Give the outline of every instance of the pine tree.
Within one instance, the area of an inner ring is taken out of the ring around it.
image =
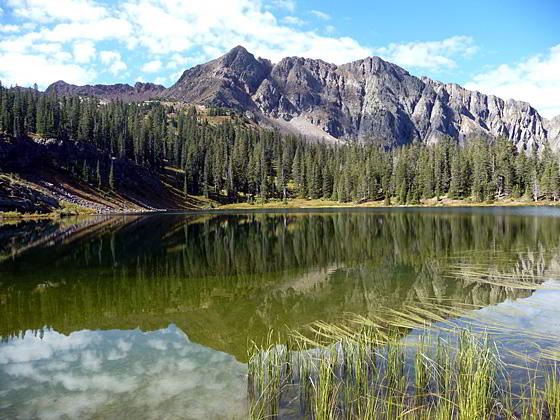
[[[185,170],[184,174],[183,189],[183,194],[185,199],[187,198],[188,192],[188,191],[187,172]]]
[[[205,155],[204,163],[203,176],[203,193],[204,197],[208,198],[209,196],[209,186],[210,166],[210,162],[209,153],[208,151]]]
[[[111,159],[111,162],[109,174],[109,186],[112,191],[114,191],[115,190],[116,182],[114,170],[114,161],[115,160]]]
[[[86,159],[83,161],[82,174],[82,180],[87,183],[89,182],[89,170]]]
[[[100,167],[100,162],[99,160],[97,161],[96,172],[97,186],[100,190],[102,186],[101,170]]]

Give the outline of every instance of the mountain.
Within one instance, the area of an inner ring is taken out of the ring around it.
[[[273,67],[270,61],[262,59],[258,60],[243,47],[238,46],[220,58],[192,68],[185,71],[178,81],[163,94],[162,96],[192,103],[204,103],[213,105],[241,109],[259,111],[252,97],[262,83],[270,74]]]
[[[103,84],[79,86],[67,83],[63,81],[57,81],[49,86],[46,90],[47,95],[56,90],[57,95],[66,96],[95,96],[102,99],[113,100],[118,99],[132,102],[148,100],[160,96],[165,89],[164,86],[151,83],[142,83],[138,82],[133,86],[125,84],[101,85]]]
[[[556,149],[560,149],[560,114],[550,120],[545,120],[545,127],[547,131],[549,140],[552,147]]]
[[[511,140],[518,148],[531,147],[549,140],[558,148],[560,125],[558,120],[546,121],[527,102],[504,100],[497,97],[467,90],[454,83],[445,84],[425,77],[415,77],[402,68],[377,57],[370,57],[339,66],[319,60],[296,57],[288,57],[275,64],[266,59],[256,58],[243,47],[239,46],[219,58],[186,70],[175,84],[168,89],[155,85],[102,85],[78,87],[57,81],[57,92],[83,95],[88,94],[110,99],[117,97],[126,100],[141,100],[156,96],[191,103],[232,108],[252,113],[261,125],[277,127],[287,132],[331,140],[376,141],[387,146],[403,145],[415,140],[430,143],[446,137],[451,137],[461,142],[475,136],[497,137],[503,136]]]

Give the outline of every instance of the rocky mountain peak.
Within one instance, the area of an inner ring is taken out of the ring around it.
[[[268,59],[257,58],[242,46],[237,46],[219,58],[186,70],[175,84],[168,89],[152,84],[89,86],[78,87],[57,82],[52,87],[74,94],[91,94],[103,97],[136,98],[162,97],[191,103],[232,108],[252,112],[262,125],[275,127],[300,135],[331,140],[378,142],[387,146],[405,144],[412,141],[433,142],[450,137],[461,143],[479,136],[490,137],[504,136],[521,148],[530,148],[549,140],[560,147],[560,123],[558,119],[546,121],[526,102],[500,99],[496,96],[470,91],[454,83],[444,83],[424,77],[418,78],[399,66],[377,57],[369,57],[341,65],[332,64],[321,60],[298,57],[286,57],[274,65]]]

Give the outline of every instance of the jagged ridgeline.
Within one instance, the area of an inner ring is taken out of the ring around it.
[[[400,311],[411,304],[450,303],[483,306],[529,296],[536,285],[557,262],[557,253],[537,251],[559,249],[560,219],[552,217],[505,216],[482,214],[397,211],[319,213],[313,214],[171,215],[104,217],[98,224],[91,218],[62,218],[55,223],[33,221],[0,227],[0,299],[4,309],[0,335],[5,338],[47,326],[66,334],[84,329],[130,329],[155,330],[175,323],[195,342],[235,355],[240,360],[247,360],[247,338],[260,342],[273,330],[297,329],[318,319],[335,323],[347,313],[366,315],[383,307]],[[473,278],[469,273],[489,262],[496,279]],[[499,276],[528,282],[525,288],[514,287]],[[487,243],[494,240],[494,252],[489,254]],[[459,264],[464,271],[457,274]]]
[[[283,134],[279,131],[260,128],[252,117],[228,108],[190,106],[180,102],[145,101],[141,102],[106,101],[93,97],[59,96],[55,88],[42,95],[36,89],[0,88],[0,132],[4,136],[0,144],[0,171],[12,173],[36,172],[45,166],[57,171],[61,170],[98,189],[107,191],[141,189],[141,184],[151,185],[152,195],[161,195],[160,208],[183,208],[180,202],[190,195],[210,197],[222,202],[293,198],[320,198],[342,202],[379,200],[403,204],[446,195],[453,199],[471,198],[477,202],[499,198],[556,199],[560,196],[560,179],[558,159],[547,141],[524,152],[506,138],[480,138],[461,144],[449,137],[430,144],[416,142],[397,148],[388,148],[375,142],[347,144],[342,147]],[[174,199],[167,199],[164,184],[173,187]]]
[[[154,84],[75,86],[59,81],[48,87],[47,93],[57,90],[65,95],[92,95],[105,99],[120,99],[130,101],[142,101],[149,97],[236,109],[242,112],[250,112],[262,126],[274,127],[299,135],[331,141],[377,141],[389,146],[408,144],[413,141],[429,143],[450,137],[461,143],[479,135],[490,138],[505,137],[519,148],[542,146],[547,139],[555,149],[560,137],[560,119],[546,120],[528,103],[514,100],[504,100],[495,96],[467,90],[454,83],[441,83],[425,77],[415,77],[402,68],[378,57],[371,57],[338,66],[319,60],[288,56],[275,64],[264,58],[256,58],[243,47],[238,46],[219,58],[186,70],[175,84],[167,89]]]

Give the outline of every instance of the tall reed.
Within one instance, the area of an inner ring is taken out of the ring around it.
[[[511,382],[502,380],[507,377],[496,348],[486,335],[479,336],[466,329],[459,330],[453,335],[433,341],[431,334],[423,333],[414,344],[400,340],[397,332],[379,335],[375,329],[366,327],[354,334],[343,336],[341,327],[333,327],[331,331],[338,340],[331,344],[318,344],[328,336],[329,326],[322,323],[314,340],[295,335],[295,344],[288,352],[288,346],[254,347],[249,362],[250,419],[287,418],[310,418],[319,420],[350,419],[478,420],[483,419],[531,419],[560,420],[560,383],[556,365],[547,373],[544,388],[539,390],[536,380],[531,381],[527,399],[522,395],[514,395]]]

